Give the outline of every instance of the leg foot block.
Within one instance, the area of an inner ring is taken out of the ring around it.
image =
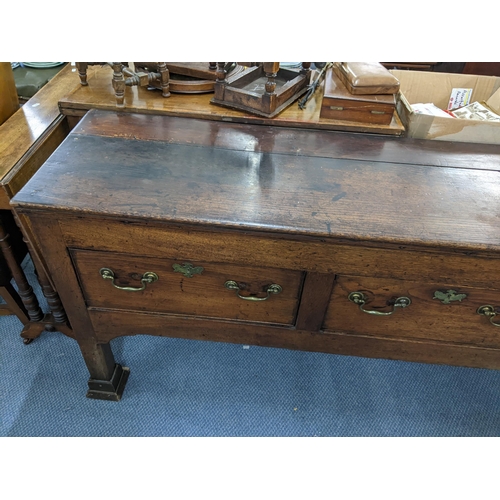
[[[124,389],[130,372],[129,368],[116,364],[115,367],[114,372],[110,380],[105,380],[89,379],[88,383],[89,389],[86,395],[88,398],[112,401],[120,401]]]

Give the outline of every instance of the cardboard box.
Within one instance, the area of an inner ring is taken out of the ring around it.
[[[400,82],[400,89],[397,100],[397,111],[405,127],[407,136],[415,138],[449,141],[494,144],[500,144],[500,123],[475,120],[442,117],[416,113],[411,109],[411,104],[422,103],[432,103],[442,109],[447,109],[452,89],[457,88],[473,88],[471,102],[478,101],[484,101],[494,111],[500,114],[500,78],[487,76],[398,70],[390,70]]]

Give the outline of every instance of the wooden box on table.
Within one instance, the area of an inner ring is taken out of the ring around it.
[[[395,94],[399,91],[400,85],[399,80],[388,70],[381,64],[377,62],[337,62],[333,64],[333,69],[335,73],[350,93],[359,95],[374,94]]]
[[[386,125],[390,124],[396,109],[396,102],[395,95],[391,94],[352,94],[346,87],[338,77],[333,69],[328,69],[325,78],[324,94],[320,114],[321,118],[340,120],[363,123],[368,123]]]

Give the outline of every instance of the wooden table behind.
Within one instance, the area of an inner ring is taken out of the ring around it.
[[[60,100],[61,111],[73,121],[77,121],[90,109],[176,116],[231,122],[272,125],[274,126],[375,133],[398,136],[404,133],[404,128],[396,113],[391,123],[387,126],[372,124],[360,124],[320,118],[320,111],[323,94],[323,83],[308,103],[304,110],[300,110],[296,101],[276,117],[271,119],[257,116],[209,103],[214,94],[173,94],[168,98],[163,98],[159,89],[150,90],[140,87],[127,87],[125,93],[124,106],[118,108],[112,84],[112,71],[110,67],[92,66],[88,68],[89,86],[79,86],[72,92]]]
[[[67,121],[59,109],[58,100],[79,86],[78,75],[74,73],[71,65],[67,65],[23,106],[19,109],[4,123],[0,127],[0,209],[10,209],[9,201],[14,195],[43,163],[69,132]]]
[[[21,266],[27,250],[21,232],[15,223],[9,200],[17,193],[54,151],[68,134],[70,128],[66,117],[59,111],[58,100],[79,85],[78,78],[73,72],[74,68],[68,64],[37,93],[0,125],[0,244],[5,262],[0,263],[4,268],[4,275],[9,283],[11,274],[16,282],[23,305],[13,290],[3,289],[3,298],[10,303],[9,311],[15,313],[25,326],[22,333],[26,341],[34,338],[57,318],[61,322],[65,322],[65,316],[47,270],[41,253],[31,233],[31,229],[27,221],[20,217],[18,223],[23,226],[25,240],[28,244],[42,290],[55,316],[44,314]]]

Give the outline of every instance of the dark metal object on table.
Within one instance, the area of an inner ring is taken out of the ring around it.
[[[305,109],[306,104],[311,97],[314,93],[324,77],[327,69],[331,66],[332,62],[327,62],[322,68],[314,82],[309,85],[306,93],[304,97],[298,101],[298,105],[301,110]],[[321,63],[315,63],[316,65]]]

